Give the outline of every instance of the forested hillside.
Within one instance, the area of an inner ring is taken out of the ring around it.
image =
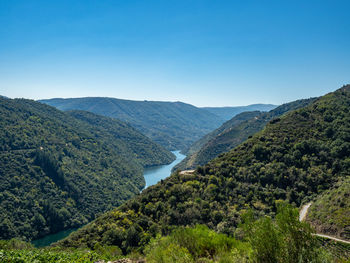
[[[220,117],[226,121],[231,119],[235,116],[243,112],[254,111],[261,111],[266,112],[271,110],[277,107],[277,105],[267,104],[254,104],[246,106],[225,107],[205,107],[201,108],[204,109]]]
[[[187,151],[187,157],[173,169],[179,169],[181,170],[194,168],[199,165],[204,165],[222,153],[227,152],[241,143],[257,132],[263,129],[268,122],[292,110],[304,107],[313,102],[315,98],[300,100],[284,104],[268,112],[261,112],[257,111],[241,113],[225,123],[217,129],[213,131],[194,143]]]
[[[108,142],[108,143],[113,142],[114,148],[118,153],[120,155],[128,159],[136,159],[143,167],[147,167],[171,163],[176,157],[169,151],[157,144],[153,142],[148,138],[126,123],[112,118],[94,114],[89,112],[76,110],[74,111],[69,111],[66,113],[87,124],[84,128],[87,130],[93,130],[95,136],[101,140]]]
[[[14,237],[32,239],[64,229],[80,226],[87,223],[98,215],[119,205],[139,192],[144,186],[143,167],[172,162],[174,158],[172,154],[123,122],[89,113],[83,112],[74,112],[64,113],[50,106],[29,100],[19,99],[15,100],[0,98],[0,180],[0,239],[8,239]]]
[[[124,257],[119,247],[112,245],[102,245],[96,242],[93,248],[63,248],[56,245],[47,248],[35,249],[25,242],[16,240],[0,241],[0,254],[3,262],[34,262],[53,263],[90,262],[139,263],[143,262],[152,263],[244,263],[278,263],[311,262],[334,263],[346,262],[350,255],[350,245],[324,242],[313,235],[313,231],[309,224],[298,220],[298,209],[281,201],[278,205],[278,211],[274,219],[266,216],[255,219],[250,210],[244,214],[244,223],[240,225],[239,230],[240,234],[235,237],[216,232],[203,225],[197,225],[193,227],[177,227],[168,235],[159,235],[151,240],[145,247],[139,247]]]
[[[224,121],[219,117],[203,109],[198,108],[191,105],[180,102],[133,101],[111,98],[104,98],[98,97],[94,98],[51,99],[40,101],[62,110],[83,110],[106,116],[111,117],[125,121],[156,142],[171,150],[182,150],[188,147],[195,141],[199,139],[204,135],[219,127]]]
[[[158,233],[168,234],[174,226],[204,224],[221,233],[233,234],[241,220],[242,212],[252,207],[258,215],[275,215],[277,200],[284,200],[299,207],[303,201],[320,194],[348,175],[350,168],[350,86],[345,86],[335,92],[325,95],[306,107],[289,113],[270,122],[265,129],[229,152],[220,156],[204,166],[199,168],[192,174],[175,174],[146,190],[114,211],[108,212],[59,243],[65,246],[86,246],[93,247],[96,243],[117,245],[126,252],[144,245]]]
[[[347,176],[347,178],[339,182],[335,185],[329,190],[316,199],[309,209],[309,213],[307,215],[307,221],[311,223],[316,229],[318,233],[322,233],[350,241],[350,176]]]
[[[257,111],[249,111],[238,114],[234,117],[231,120],[227,121],[218,128],[202,137],[202,138],[192,144],[185,152],[189,156],[197,152],[207,143],[212,140],[219,135],[228,130],[240,124],[245,121],[252,119],[256,119],[254,118],[258,116],[263,112]]]

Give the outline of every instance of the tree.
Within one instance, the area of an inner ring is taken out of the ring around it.
[[[250,211],[243,216],[245,222],[242,227],[245,233],[247,241],[251,244],[253,251],[253,257],[256,262],[262,262],[266,263],[271,262],[289,263],[300,262],[327,262],[328,258],[323,253],[319,253],[320,249],[316,239],[312,234],[313,230],[309,224],[298,220],[299,214],[298,209],[294,208],[289,204],[283,202],[278,204],[277,214],[275,220],[273,220],[269,217],[266,216],[254,221],[253,211]]]

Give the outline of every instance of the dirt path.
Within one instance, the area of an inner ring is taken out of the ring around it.
[[[308,210],[312,203],[313,202],[310,202],[306,204],[302,206],[302,207],[299,213],[299,221],[304,221],[306,217]]]
[[[350,241],[343,240],[341,239],[326,235],[322,234],[314,234],[317,236],[333,240],[339,242],[350,244]]]
[[[308,204],[303,205],[299,213],[299,221],[304,221],[306,218],[308,210],[310,207],[312,203],[313,202],[306,203]],[[320,234],[317,233],[313,235],[333,240],[338,242],[342,242],[345,243],[350,244],[350,241],[348,241],[333,237],[328,235]]]

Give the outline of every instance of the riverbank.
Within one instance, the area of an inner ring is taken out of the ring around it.
[[[166,178],[171,175],[171,171],[173,168],[175,166],[183,160],[186,156],[180,153],[180,151],[172,151],[172,152],[176,157],[176,159],[171,163],[167,165],[162,165],[144,169],[144,176],[146,183],[144,190],[145,189],[150,186],[156,184],[161,180]]]

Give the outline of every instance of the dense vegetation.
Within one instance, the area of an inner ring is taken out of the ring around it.
[[[111,246],[101,247],[97,247],[93,250],[87,249],[66,249],[55,247],[57,248],[43,248],[39,249],[35,248],[29,243],[20,240],[12,239],[10,240],[0,240],[0,262],[5,263],[54,263],[58,262],[63,263],[75,263],[96,262],[102,260],[115,260],[121,257],[121,252],[119,248]]]
[[[109,98],[76,98],[72,99],[58,99],[42,100],[41,102],[48,104],[62,110],[83,110],[106,116],[111,117],[125,121],[156,142],[164,146],[170,150],[183,150],[207,133],[215,129],[224,122],[221,118],[203,109],[197,108],[191,105],[179,102],[134,101]]]
[[[204,225],[197,225],[193,227],[177,227],[167,236],[158,235],[152,238],[145,248],[139,248],[126,256],[133,262],[164,263],[185,263],[204,262],[211,263],[256,262],[269,263],[320,262],[324,263],[331,262],[345,262],[349,255],[350,245],[342,244],[330,244],[312,235],[313,231],[308,223],[298,221],[298,210],[283,203],[278,203],[278,213],[275,220],[267,216],[255,218],[251,210],[243,214],[244,222],[239,226],[240,234],[235,237],[229,236],[215,232]],[[95,243],[94,248],[80,248],[80,249],[56,247],[41,249],[35,249],[26,243],[13,240],[9,241],[0,241],[0,262],[103,262],[114,260],[121,257],[121,251],[117,246]],[[126,262],[125,260],[115,262]]]
[[[171,163],[175,158],[175,156],[164,148],[152,141],[129,125],[121,121],[84,111],[68,111],[67,113],[77,119],[87,124],[86,130],[93,130],[94,136],[99,139],[109,143],[113,142],[114,149],[118,154],[123,156],[128,159],[136,159],[143,167],[147,167]]]
[[[316,199],[309,209],[309,212],[307,216],[307,220],[315,227],[318,233],[322,233],[341,238],[350,241],[350,177],[348,177],[343,181],[339,181],[336,185]]]
[[[59,245],[77,247],[81,246],[94,247],[96,243],[119,246],[125,253],[146,245],[150,239],[160,233],[167,234],[177,226],[203,224],[219,233],[238,235],[237,227],[242,221],[241,215],[249,208],[253,208],[257,215],[274,215],[276,211],[276,201],[284,200],[299,207],[302,202],[323,192],[348,175],[350,168],[350,86],[345,86],[335,92],[325,95],[306,107],[289,113],[270,122],[265,129],[231,151],[218,157],[203,167],[198,167],[194,174],[182,174],[176,173],[154,186],[150,187],[134,198],[118,208],[103,215],[88,225],[73,233]]]
[[[224,120],[226,121],[231,119],[235,116],[243,112],[252,111],[269,111],[277,107],[277,105],[267,104],[253,104],[251,105],[246,106],[226,107],[205,107],[201,108],[204,109],[220,117]]]
[[[47,105],[28,100],[19,99],[13,100],[0,98],[0,234],[0,239],[8,239],[14,237],[33,239],[68,228],[73,228],[85,224],[100,214],[117,206],[137,193],[144,187],[143,167],[172,162],[174,156],[159,145],[157,145],[128,125],[119,121],[85,112],[73,112],[65,113]]]
[[[184,170],[194,168],[199,165],[204,165],[222,153],[227,152],[241,143],[257,132],[263,129],[268,122],[290,111],[304,107],[313,102],[316,99],[304,99],[284,104],[268,112],[261,112],[257,111],[245,112],[239,114],[230,120],[226,122],[219,128],[206,135],[196,142],[186,151],[187,157],[173,169],[179,169]]]
[[[281,204],[275,221],[268,217],[262,217],[256,220],[251,212],[245,214],[245,222],[240,227],[241,233],[241,241],[223,234],[219,234],[203,225],[198,225],[193,228],[181,227],[172,232],[169,236],[152,239],[150,243],[145,249],[147,261],[151,263],[213,262],[252,262],[273,263],[278,262],[282,263],[307,262],[333,262],[331,254],[322,248],[321,244],[312,235],[312,230],[309,225],[298,221],[298,210]]]
[[[204,145],[218,136],[224,132],[229,130],[233,127],[237,126],[243,122],[247,121],[248,120],[253,119],[261,114],[263,112],[257,111],[247,111],[249,112],[245,112],[238,114],[234,117],[228,121],[227,121],[218,128],[202,137],[202,138],[193,143],[188,149],[186,149],[185,153],[189,155],[192,155],[200,150]]]
[[[240,130],[243,136],[230,137],[226,135],[229,134],[233,127],[238,127],[242,123],[251,120],[255,121],[255,118],[262,113],[259,111],[254,111],[250,112],[244,112],[239,114],[219,127],[219,128],[204,136],[199,140],[194,143],[187,149],[183,152],[188,156],[173,168],[174,172],[178,169],[182,170],[186,170],[194,168],[199,165],[203,165],[207,163],[221,153],[223,153],[225,148],[233,147],[233,143],[229,143],[233,140],[236,144],[235,146],[244,141],[244,137],[251,133],[246,133],[245,130]],[[214,142],[221,137],[227,137],[227,142],[226,147],[218,147]],[[215,148],[219,148],[220,152],[211,152],[211,150],[215,150]]]

